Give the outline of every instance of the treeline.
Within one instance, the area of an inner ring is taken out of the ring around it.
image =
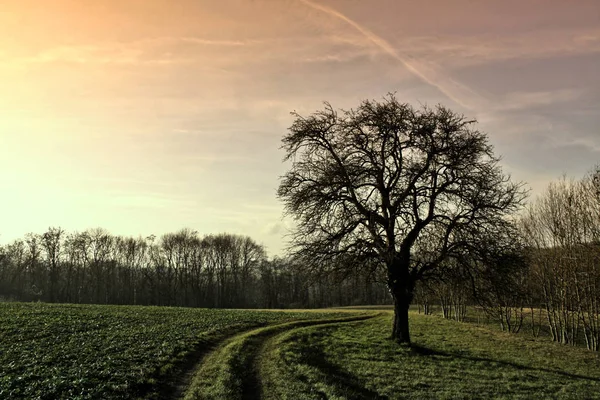
[[[468,274],[459,267],[449,268],[445,278],[417,287],[415,300],[423,312],[430,312],[432,305],[441,308],[444,317],[460,320],[473,320],[467,316],[467,304],[480,306],[469,310],[482,310],[486,316],[498,322],[504,331],[519,332],[524,326],[537,336],[543,331],[553,340],[564,344],[583,345],[592,350],[600,351],[600,173],[596,171],[578,180],[561,179],[550,184],[544,193],[531,203],[517,222],[519,231],[515,236],[512,248],[520,250],[496,257],[494,261],[485,265],[471,265],[469,271],[476,270],[476,274]]]
[[[59,228],[49,228],[44,234],[32,234],[0,248],[0,298],[6,300],[75,303],[120,304],[233,308],[305,308],[339,306],[362,304],[380,304],[388,301],[387,291],[383,285],[370,281],[368,277],[361,274],[349,277],[330,276],[312,280],[305,268],[289,259],[268,259],[264,247],[249,237],[229,234],[210,235],[201,237],[194,231],[187,229],[157,237],[138,238],[115,236],[100,228],[82,232],[68,233]]]

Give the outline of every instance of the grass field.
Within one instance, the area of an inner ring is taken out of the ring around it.
[[[145,307],[62,305],[2,303],[0,307],[0,398],[79,399],[153,398],[218,399],[389,399],[553,398],[586,399],[600,398],[600,359],[598,354],[584,349],[564,346],[539,338],[507,334],[492,328],[411,313],[412,348],[400,346],[389,340],[391,313],[386,310],[274,311],[218,310]]]
[[[291,331],[281,337],[272,345],[270,365],[277,365],[269,383],[272,395],[264,398],[331,399],[429,399],[488,399],[492,398],[521,399],[545,398],[586,399],[600,398],[600,360],[597,353],[549,342],[545,339],[535,339],[512,335],[487,328],[445,320],[438,317],[413,314],[411,318],[414,345],[412,349],[399,346],[388,340],[392,316],[386,315],[366,321],[341,325],[316,326]]]
[[[295,320],[339,317],[349,314],[342,312],[304,312],[225,310],[116,306],[72,305],[56,305],[33,303],[0,303],[0,399],[36,398],[45,399],[85,399],[150,398],[168,397],[168,392],[177,389],[178,375],[214,344],[231,335],[252,328]]]

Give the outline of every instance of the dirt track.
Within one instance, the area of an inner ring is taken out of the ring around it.
[[[198,363],[191,371],[188,381],[188,387],[183,386],[178,392],[176,398],[193,399],[260,399],[264,398],[263,388],[261,376],[261,367],[265,361],[263,355],[266,345],[278,336],[296,329],[310,326],[335,324],[365,320],[373,317],[378,314],[372,314],[326,320],[311,320],[297,321],[254,329],[234,335],[226,339],[213,350],[200,359]]]

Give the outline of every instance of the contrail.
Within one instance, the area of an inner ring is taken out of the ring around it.
[[[425,82],[433,86],[459,105],[471,110],[475,109],[477,105],[481,106],[486,100],[469,88],[462,84],[450,78],[442,76],[438,72],[431,68],[426,71],[424,66],[417,67],[414,60],[400,54],[387,41],[343,14],[329,7],[314,2],[310,0],[299,0],[299,1],[312,8],[344,21],[358,31],[370,41],[378,47],[398,61],[411,72]]]

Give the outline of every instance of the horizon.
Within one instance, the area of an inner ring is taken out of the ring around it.
[[[368,3],[337,0],[241,1],[99,0],[88,4],[70,0],[50,0],[41,8],[33,1],[8,0],[0,12],[0,78],[5,86],[0,99],[0,186],[2,193],[0,244],[6,244],[31,232],[40,234],[52,225],[73,232],[100,227],[117,236],[161,235],[190,227],[202,236],[224,232],[249,236],[266,247],[269,257],[282,254],[290,221],[282,218],[283,206],[275,196],[279,180],[289,165],[282,162],[281,139],[293,120],[292,111],[305,115],[321,109],[327,101],[335,108],[356,108],[362,99],[379,99],[393,91],[399,100],[416,106],[441,104],[479,122],[476,128],[488,134],[505,172],[530,186],[532,199],[562,175],[580,178],[600,161],[600,82],[597,77],[600,62],[600,5],[594,0],[571,3],[560,1],[448,2],[437,0],[422,6],[406,1],[379,0]]]

